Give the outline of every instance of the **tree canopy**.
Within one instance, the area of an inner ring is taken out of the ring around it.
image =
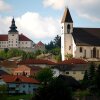
[[[52,79],[53,75],[53,71],[49,68],[45,68],[43,69],[37,73],[37,79],[41,81],[39,82],[41,82],[45,85],[47,85],[47,81],[48,82]]]
[[[58,78],[53,79],[46,87],[43,87],[39,88],[32,100],[72,100],[72,94],[71,90],[64,81]]]

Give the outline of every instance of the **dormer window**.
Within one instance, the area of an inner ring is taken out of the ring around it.
[[[67,28],[67,32],[70,33],[70,25],[68,23]]]

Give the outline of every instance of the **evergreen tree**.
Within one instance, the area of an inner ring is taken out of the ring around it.
[[[96,72],[95,83],[97,87],[97,89],[99,92],[100,94],[100,66],[99,64],[97,71]]]
[[[92,62],[89,69],[89,80],[93,81],[94,80],[95,72],[95,64]]]
[[[86,70],[84,74],[84,77],[82,81],[82,86],[85,90],[88,86],[90,85],[88,85],[89,81],[88,71]]]
[[[87,69],[84,74],[84,76],[83,80],[86,81],[90,78],[88,78],[88,74]]]

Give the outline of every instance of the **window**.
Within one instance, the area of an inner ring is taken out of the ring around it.
[[[82,71],[81,74],[84,74],[84,71]]]
[[[63,25],[62,28],[63,30]]]
[[[96,47],[94,47],[93,50],[93,58],[96,58]]]
[[[66,72],[66,74],[69,74],[69,72]]]
[[[82,53],[82,47],[80,47],[80,53]]]
[[[84,58],[86,58],[86,50],[84,50]]]
[[[70,25],[68,23],[67,28],[67,32],[70,33]]]
[[[69,51],[71,48],[71,46],[69,46]]]
[[[97,58],[99,58],[99,50],[97,50]]]
[[[23,85],[23,88],[25,88],[25,85]]]
[[[74,72],[73,70],[73,74],[76,74],[75,70]]]

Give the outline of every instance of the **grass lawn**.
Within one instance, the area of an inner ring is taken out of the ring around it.
[[[7,97],[7,100],[20,100],[21,99],[26,100],[30,100],[33,95],[31,94],[28,94],[24,95],[12,95]]]

